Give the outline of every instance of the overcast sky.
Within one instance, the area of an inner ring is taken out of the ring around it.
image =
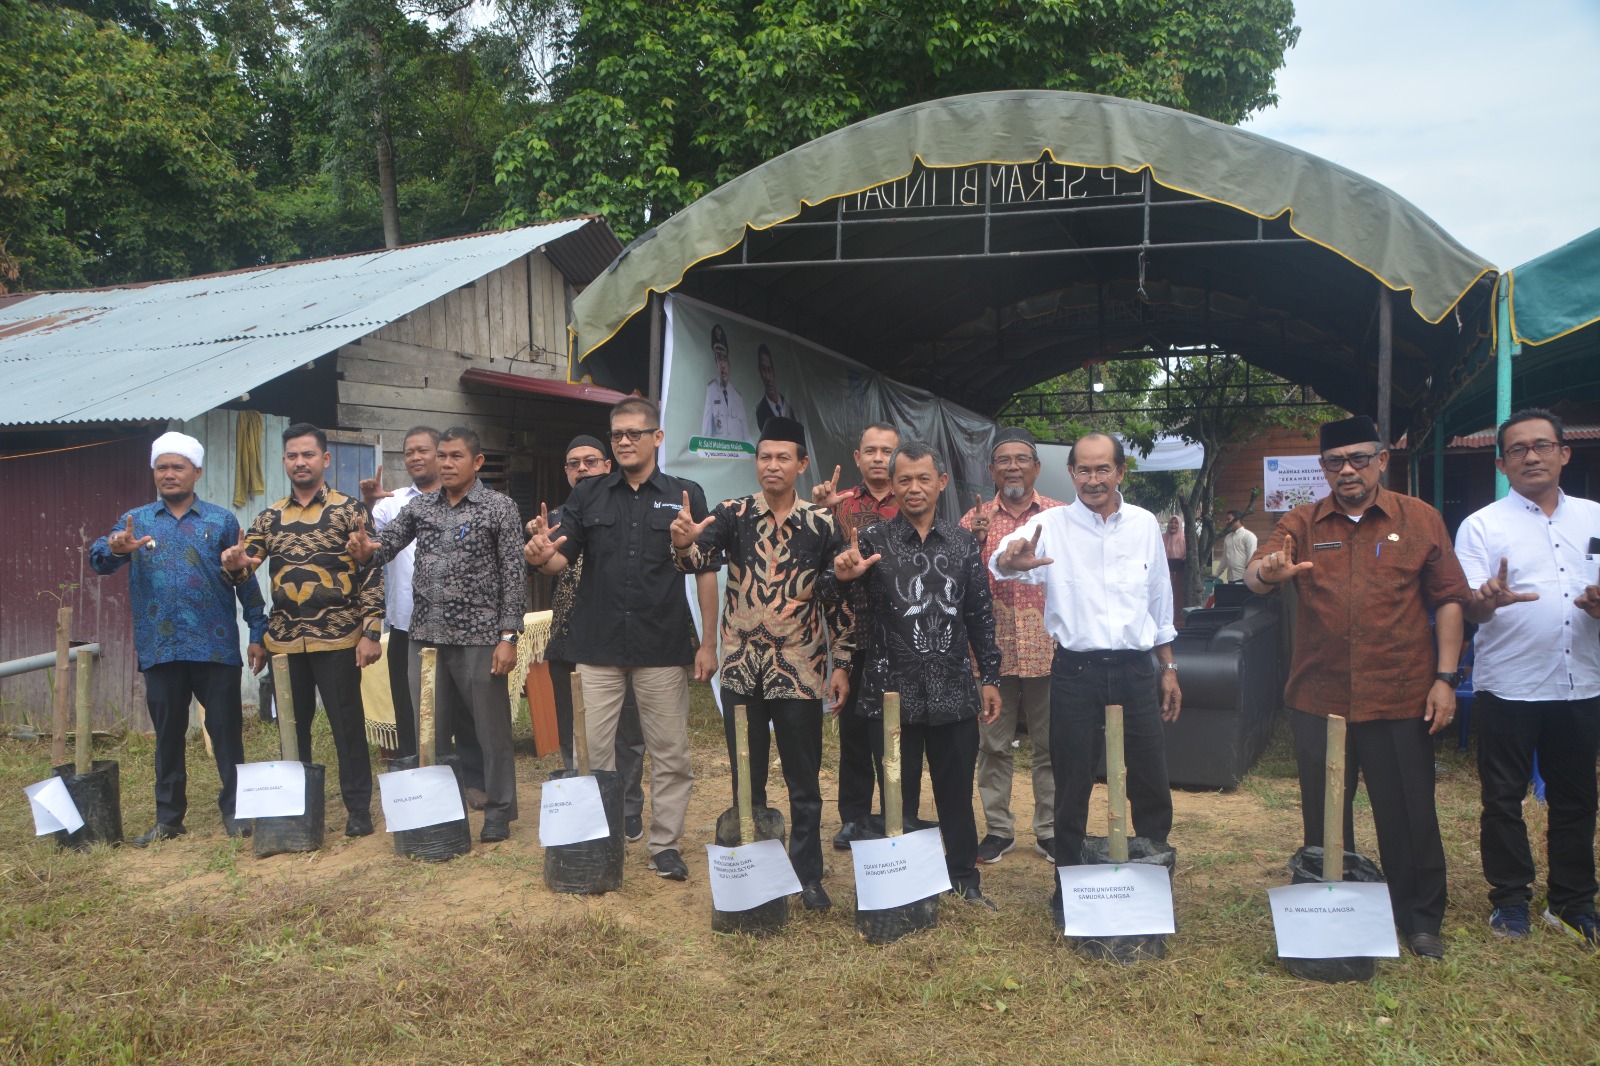
[[[1464,245],[1503,269],[1518,265],[1600,226],[1600,0],[1298,0],[1296,21],[1303,33],[1278,76],[1279,105],[1246,122],[1244,127],[1331,160],[1387,186],[1423,210]]]

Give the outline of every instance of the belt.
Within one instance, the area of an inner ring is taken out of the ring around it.
[[[1152,652],[1137,650],[1100,650],[1074,651],[1063,648],[1058,645],[1055,651],[1055,656],[1070,662],[1086,662],[1098,665],[1110,665],[1141,661],[1149,658]]]

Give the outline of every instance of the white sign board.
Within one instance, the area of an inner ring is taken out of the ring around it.
[[[541,845],[546,847],[573,844],[609,836],[610,829],[597,781],[593,776],[580,776],[546,781],[542,787],[539,833]]]
[[[783,844],[780,840],[764,840],[735,848],[707,845],[713,904],[717,910],[725,912],[746,911],[780,897],[799,893],[802,889]]]
[[[1399,957],[1399,950],[1388,887],[1381,883],[1338,882],[1292,885],[1268,890],[1279,956],[1285,958]]]
[[[938,829],[931,828],[892,838],[851,842],[858,910],[881,910],[904,906],[951,889],[941,836]]]
[[[305,782],[304,765],[296,759],[240,764],[237,769],[237,784],[234,818],[249,819],[275,817],[297,817],[305,814]]]
[[[451,767],[444,765],[434,765],[380,774],[378,780],[387,832],[408,831],[465,819],[466,815],[456,777]]]
[[[1330,488],[1321,468],[1318,455],[1267,457],[1263,458],[1263,479],[1262,508],[1268,512],[1286,512],[1301,504],[1316,502],[1329,494]]]
[[[1074,937],[1129,936],[1174,933],[1175,927],[1170,876],[1165,867],[1136,863],[1058,866],[1058,877],[1063,895],[1064,935]]]
[[[36,835],[45,835],[57,832],[74,833],[84,825],[84,821],[62,778],[53,776],[45,780],[25,787],[35,824]]]

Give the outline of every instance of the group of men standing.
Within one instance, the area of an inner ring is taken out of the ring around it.
[[[582,436],[567,448],[568,500],[523,527],[514,504],[478,480],[483,451],[471,429],[412,430],[404,448],[412,486],[389,495],[375,479],[362,485],[375,514],[326,485],[327,437],[304,423],[284,431],[284,462],[292,490],[242,531],[229,513],[194,497],[204,452],[193,438],[166,433],[151,448],[159,502],[129,511],[90,551],[101,574],[131,563],[137,643],[157,736],[157,822],[138,845],[184,832],[183,735],[191,693],[204,702],[223,786],[219,801],[229,833],[249,832],[232,817],[234,768],[241,759],[236,601],[245,608],[251,670],[286,652],[304,759],[317,695],[330,718],[351,837],[373,832],[358,671],[376,661],[386,612],[402,755],[413,749],[421,649],[438,649],[440,743],[456,746],[466,782],[485,810],[482,840],[505,840],[517,809],[507,687],[525,600],[525,564],[558,578],[551,656],[566,712],[563,751],[571,759],[570,675],[582,679],[592,764],[629,777],[628,839],[643,836],[640,765],[651,754],[650,867],[665,879],[688,878],[680,845],[691,788],[687,681],[720,675],[731,762],[735,704],[751,716],[753,800],[765,806],[770,736],[776,743],[791,805],[791,853],[807,908],[827,909],[821,845],[822,718],[839,716],[839,847],[880,833],[871,816],[874,779],[882,792],[882,696],[901,696],[906,821],[915,827],[925,758],[955,894],[992,908],[977,871],[1015,848],[1011,747],[1020,721],[1033,741],[1034,849],[1058,866],[1080,863],[1105,705],[1122,704],[1135,833],[1161,843],[1173,827],[1162,728],[1181,713],[1167,553],[1157,518],[1121,495],[1127,464],[1118,439],[1090,433],[1067,456],[1077,498],[1067,505],[1037,493],[1038,448],[1026,430],[1002,429],[988,457],[996,491],[953,524],[938,515],[950,478],[942,455],[881,422],[864,428],[854,456],[862,482],[840,492],[838,468],[803,501],[795,488],[810,463],[802,426],[781,414],[764,420],[754,462],[759,491],[709,508],[699,485],[659,470],[660,415],[651,401],[629,397],[610,411],[610,445]],[[1437,511],[1381,485],[1389,451],[1364,416],[1324,425],[1319,450],[1332,495],[1289,512],[1242,568],[1245,583],[1262,595],[1296,584],[1297,637],[1286,697],[1301,780],[1305,843],[1320,846],[1326,716],[1349,718],[1347,805],[1358,773],[1366,779],[1397,924],[1417,955],[1443,956],[1444,856],[1433,799],[1433,736],[1453,719],[1465,620],[1476,624],[1483,854],[1497,933],[1527,936],[1534,867],[1519,809],[1536,752],[1551,799],[1549,921],[1594,944],[1596,757],[1600,736],[1600,506],[1561,493],[1559,471],[1570,455],[1554,414],[1528,410],[1500,426],[1498,447],[1512,495],[1466,520],[1453,548]],[[265,612],[252,573],[270,559],[273,610]],[[683,577],[691,574],[702,622],[695,628]],[[971,797],[976,782],[987,831],[979,840]],[[715,572],[726,565],[729,579],[719,604]],[[1347,806],[1344,847],[1355,848]]]

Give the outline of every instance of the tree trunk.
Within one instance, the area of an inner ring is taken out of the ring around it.
[[[398,209],[397,181],[393,141],[386,108],[381,91],[376,93],[373,115],[374,128],[377,132],[376,141],[378,175],[385,248],[397,248],[401,243]],[[384,85],[384,60],[381,39],[376,29],[369,25],[364,30],[369,47],[369,68],[374,88]]]

